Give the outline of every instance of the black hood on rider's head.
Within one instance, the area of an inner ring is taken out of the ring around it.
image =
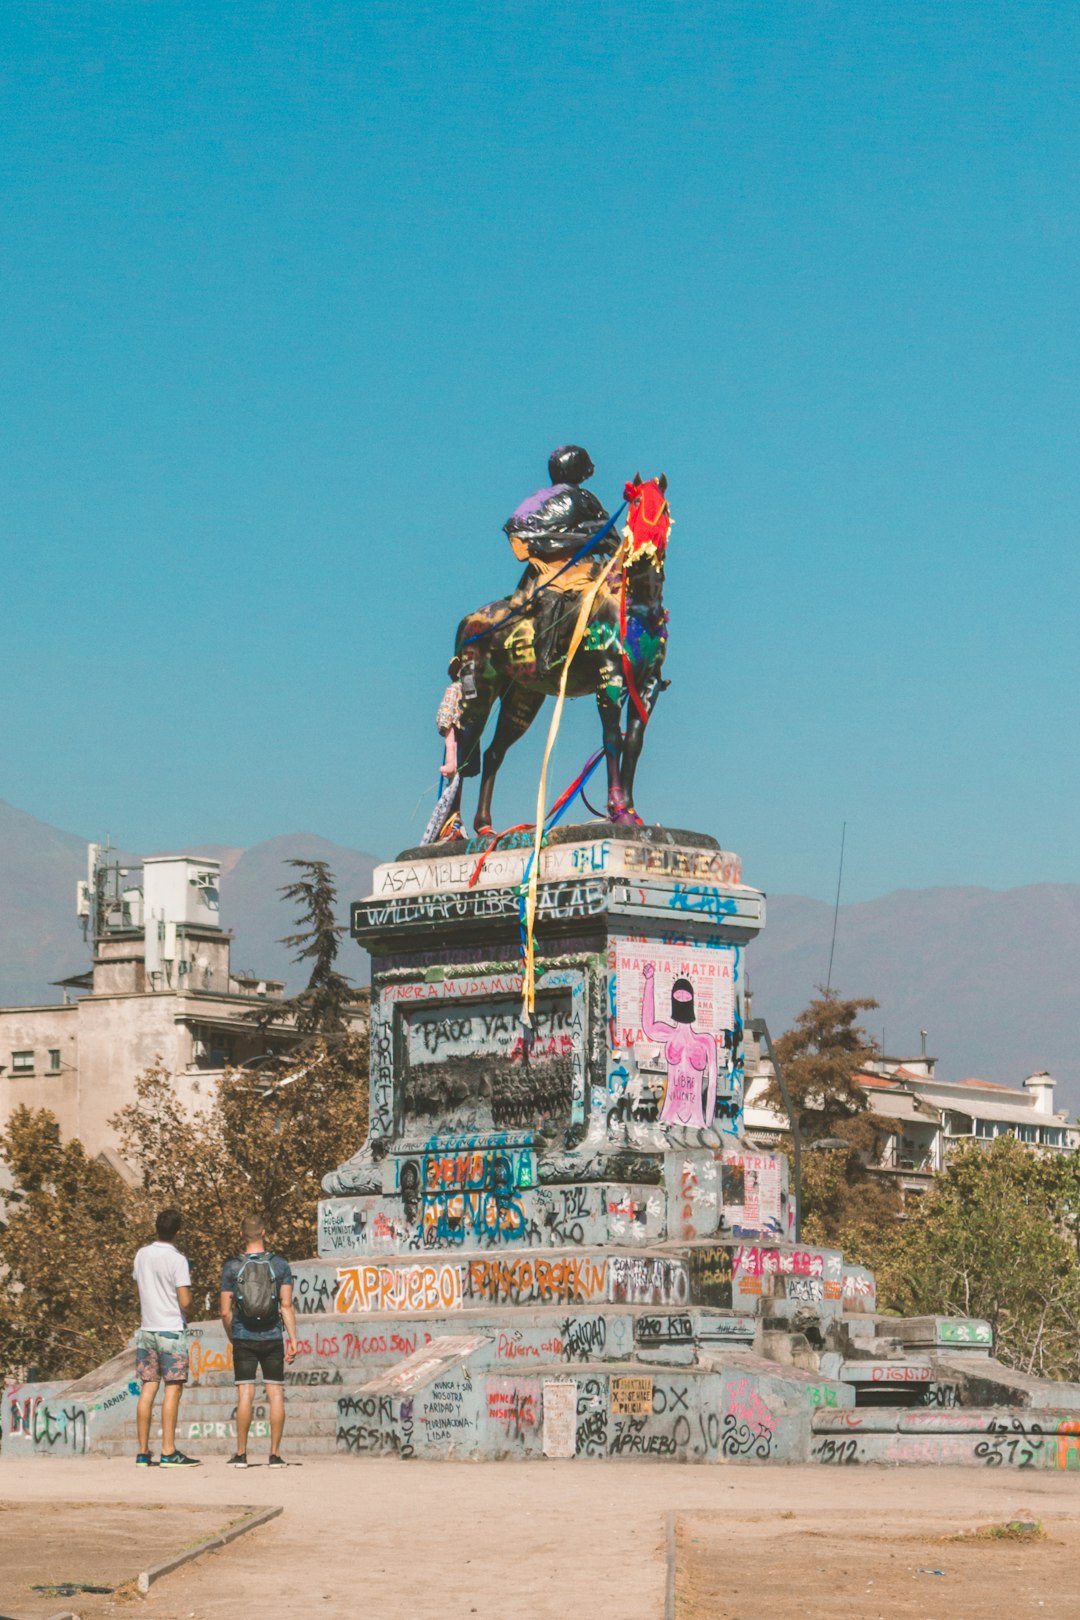
[[[690,980],[683,977],[674,980],[671,993],[671,1015],[674,1022],[692,1024],[695,1018],[694,990]]]
[[[595,468],[590,456],[582,447],[574,445],[564,445],[554,450],[549,458],[548,468],[551,485],[563,484],[580,485],[594,474]]]

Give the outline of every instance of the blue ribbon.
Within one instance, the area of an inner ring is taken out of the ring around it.
[[[554,815],[549,817],[545,824],[545,831],[550,831],[562,818],[577,798],[583,794],[583,790],[606,755],[601,750],[593,762],[584,772],[576,789]],[[530,854],[519,891],[519,924],[521,947],[524,954],[526,944],[525,925],[525,897],[524,890],[527,885],[535,855],[534,849]]]

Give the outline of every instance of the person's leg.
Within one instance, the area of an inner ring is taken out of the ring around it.
[[[253,1380],[237,1385],[237,1414],[236,1418],[237,1434],[236,1454],[243,1456],[246,1452],[247,1443],[254,1405],[255,1384]]]
[[[270,1455],[279,1455],[285,1423],[285,1393],[283,1385],[267,1383],[266,1388],[270,1417]]]
[[[153,1334],[141,1328],[136,1335],[136,1376],[141,1386],[137,1407],[137,1440],[139,1457],[146,1457],[150,1451],[150,1435],[153,1408],[162,1373],[156,1340]]]
[[[278,1456],[285,1420],[284,1359],[284,1343],[281,1338],[260,1348],[259,1360],[270,1414],[270,1457]]]
[[[144,1455],[150,1452],[150,1433],[153,1408],[159,1385],[157,1380],[142,1382],[137,1407],[137,1441],[139,1454]]]
[[[166,1382],[164,1390],[162,1412],[162,1455],[171,1455],[177,1450],[176,1441],[176,1425],[183,1385],[177,1382]]]

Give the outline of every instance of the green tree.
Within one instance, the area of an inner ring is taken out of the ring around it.
[[[274,1248],[298,1257],[315,1253],[321,1177],[360,1145],[367,1126],[367,1039],[355,1033],[331,1040],[316,1036],[304,1049],[254,1068],[226,1070],[206,1110],[191,1110],[179,1100],[172,1077],[161,1067],[146,1071],[136,1082],[136,1098],[110,1121],[119,1134],[122,1154],[139,1174],[144,1195],[153,1207],[175,1206],[185,1217],[180,1244],[191,1260],[194,1295],[202,1311],[215,1312],[221,1262],[237,1249],[240,1220],[252,1211],[264,1215]]]
[[[297,996],[262,1009],[255,1015],[260,1023],[294,1020],[299,1035],[343,1036],[348,1027],[347,1008],[358,999],[350,980],[337,969],[336,962],[344,929],[336,920],[337,889],[326,861],[297,859],[286,862],[300,873],[296,880],[280,889],[283,898],[301,908],[296,920],[298,930],[279,941],[296,952],[294,962],[312,962],[308,985]]]
[[[879,1006],[873,998],[843,999],[834,992],[822,990],[797,1017],[793,1026],[775,1042],[775,1051],[782,1068],[789,1098],[797,1116],[803,1141],[836,1137],[843,1127],[868,1112],[868,1100],[856,1077],[879,1052],[878,1046],[859,1024],[859,1014]],[[767,1096],[769,1103],[783,1113],[786,1108],[776,1079],[772,1079]]]
[[[793,1027],[775,1042],[775,1052],[799,1126],[801,1142],[801,1232],[810,1241],[840,1246],[850,1259],[869,1264],[883,1230],[896,1220],[900,1206],[897,1190],[870,1173],[898,1124],[875,1113],[857,1076],[880,1051],[859,1023],[859,1015],[879,1005],[872,998],[846,999],[824,989],[797,1017]],[[766,1102],[783,1116],[787,1107],[775,1075],[765,1093]],[[844,1145],[816,1152],[812,1143],[831,1140]]]
[[[0,1143],[0,1157],[10,1173],[13,1187],[5,1193],[6,1217],[0,1228],[0,1372],[19,1368],[39,1378],[77,1377],[122,1349],[138,1319],[132,1270],[133,1248],[153,1235],[151,1212],[143,1195],[133,1191],[111,1167],[88,1158],[80,1141],[62,1142],[57,1119],[48,1111],[19,1106],[10,1117]]]
[[[953,1152],[943,1172],[905,1220],[888,1235],[877,1258],[879,1297],[884,1308],[904,1314],[970,1315],[992,1323],[999,1359],[1023,1371],[1056,1378],[1080,1378],[1080,1264],[1077,1257],[1077,1155],[1035,1155],[1009,1135],[984,1146],[973,1143]]]

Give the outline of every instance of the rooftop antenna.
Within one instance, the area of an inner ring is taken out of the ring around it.
[[[842,832],[839,867],[829,959],[826,989],[826,998],[831,994],[831,978],[832,974],[837,930],[846,837],[846,820],[843,824]]]
[[[920,1030],[921,1048],[921,1056],[925,1059],[927,1055],[927,1042],[928,1032],[925,1028]]]

